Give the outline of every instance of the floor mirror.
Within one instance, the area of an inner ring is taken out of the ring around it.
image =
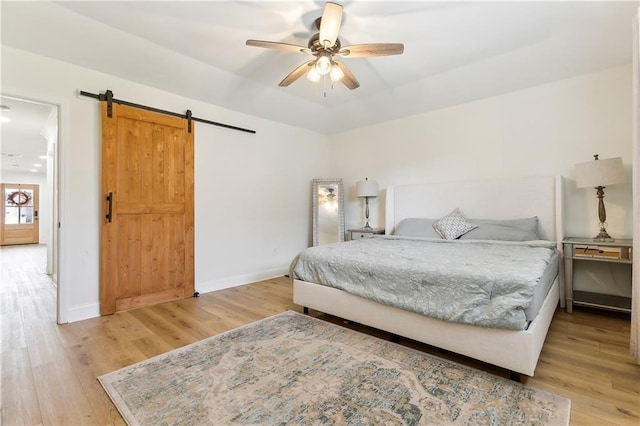
[[[342,179],[313,179],[312,184],[313,229],[313,246],[327,244],[344,241],[345,233],[344,210],[344,195]]]

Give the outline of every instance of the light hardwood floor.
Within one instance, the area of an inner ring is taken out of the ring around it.
[[[288,279],[284,277],[220,291],[192,298],[64,325],[55,325],[55,288],[44,273],[44,246],[1,247],[0,321],[1,325],[1,425],[30,424],[65,425],[125,424],[96,380],[97,376],[239,326],[288,310],[302,311],[292,303],[292,288]],[[577,310],[571,316],[558,308],[553,321],[534,377],[526,380],[525,384],[566,396],[572,400],[571,424],[617,424],[640,425],[640,369],[628,354],[629,319],[625,316],[596,311]],[[507,377],[505,371],[401,338],[400,343]],[[385,338],[390,335],[312,311],[312,315]]]

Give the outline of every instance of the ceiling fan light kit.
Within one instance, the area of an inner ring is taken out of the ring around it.
[[[331,68],[330,75],[332,82],[336,82],[341,80],[344,76],[344,72],[334,63]]]
[[[332,65],[331,60],[326,52],[322,52],[321,56],[319,53],[317,60],[316,61],[315,69],[316,68],[320,75],[324,75],[328,74],[330,70]]]
[[[326,2],[322,16],[315,21],[315,25],[320,32],[311,37],[307,47],[286,43],[257,40],[247,40],[245,44],[256,47],[276,49],[291,52],[309,54],[314,55],[313,59],[299,66],[291,72],[278,84],[282,87],[286,87],[301,77],[306,74],[308,80],[317,83],[327,76],[334,82],[341,81],[350,91],[358,88],[360,84],[351,71],[341,62],[334,60],[335,56],[346,58],[357,58],[396,55],[403,54],[404,48],[402,43],[376,43],[355,45],[342,47],[338,36],[342,21],[343,7],[337,3]]]
[[[312,82],[317,83],[321,80],[322,75],[319,72],[315,66],[313,66],[307,73],[307,79]]]

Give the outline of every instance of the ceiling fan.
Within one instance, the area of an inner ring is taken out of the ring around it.
[[[348,88],[352,90],[357,88],[361,85],[351,71],[342,62],[335,59],[335,57],[350,58],[357,58],[396,55],[402,54],[404,50],[404,45],[400,43],[376,43],[352,45],[343,47],[338,37],[342,19],[343,7],[337,3],[326,2],[322,16],[316,20],[314,24],[319,31],[309,39],[307,47],[287,43],[256,40],[250,39],[246,41],[247,45],[256,47],[267,48],[312,55],[314,58],[297,67],[280,82],[279,86],[284,87],[288,86],[305,74],[310,81],[319,82],[322,77],[328,75],[333,82],[340,81]]]

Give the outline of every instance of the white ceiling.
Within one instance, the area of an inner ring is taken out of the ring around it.
[[[48,56],[238,111],[330,134],[375,123],[489,97],[631,62],[632,17],[638,6],[638,1],[614,2],[513,2],[343,1],[344,14],[340,38],[343,45],[377,42],[402,42],[406,52],[400,56],[344,60],[362,85],[352,92],[340,84],[323,95],[323,86],[301,78],[286,89],[276,86],[283,77],[308,58],[304,55],[245,46],[245,40],[249,38],[305,45],[313,33],[312,22],[321,15],[324,1],[299,1],[143,1],[1,2],[2,44]],[[102,91],[108,87],[77,87],[81,90]],[[116,93],[116,97],[129,100],[126,93]],[[228,123],[251,128],[249,123]]]
[[[41,157],[47,155],[47,141],[41,133],[45,126],[53,109],[52,105],[44,105],[39,103],[20,100],[0,95],[0,104],[9,108],[1,110],[0,115],[11,121],[0,123],[0,150],[2,155],[0,165],[0,171],[46,174],[47,159]]]

